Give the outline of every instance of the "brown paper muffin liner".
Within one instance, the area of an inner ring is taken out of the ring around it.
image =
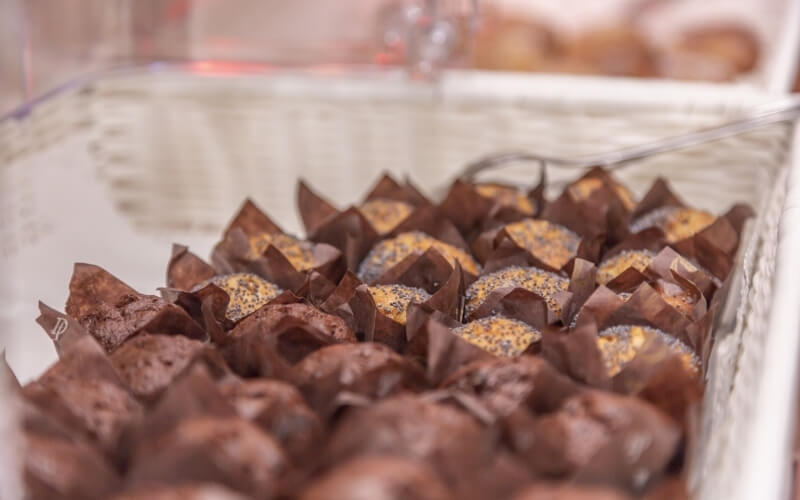
[[[141,331],[145,331],[164,334],[180,334],[192,338],[205,338],[205,332],[182,308],[161,298],[149,295],[140,294],[100,267],[87,264],[76,264],[70,283],[70,293],[66,306],[66,313],[76,320],[99,342],[107,352],[112,352],[129,338]]]

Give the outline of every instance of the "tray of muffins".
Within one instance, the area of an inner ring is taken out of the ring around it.
[[[410,82],[395,74],[331,74],[330,69],[214,75],[178,65],[103,75],[63,90],[19,118],[0,122],[2,218],[0,243],[7,286],[0,287],[0,338],[9,351],[0,422],[0,497],[65,498],[361,498],[499,498],[595,497],[624,498],[735,498],[757,485],[765,491],[784,480],[775,443],[784,425],[761,425],[793,378],[765,385],[763,373],[790,373],[791,363],[771,357],[776,344],[791,353],[790,259],[780,260],[779,226],[792,180],[793,127],[785,123],[634,162],[616,170],[572,170],[512,165],[507,176],[477,181],[458,178],[458,167],[495,150],[524,150],[564,157],[607,151],[719,123],[771,102],[773,98],[743,87],[445,72],[437,82]],[[790,240],[793,226],[786,222],[780,234]]]
[[[174,244],[157,295],[139,292],[99,265],[75,263],[63,312],[40,302],[38,322],[60,358],[35,379],[21,386],[5,364],[19,427],[21,481],[27,498],[214,498],[391,499],[689,498],[689,469],[702,439],[700,414],[716,321],[723,311],[744,229],[755,213],[748,204],[735,204],[718,216],[689,205],[660,178],[639,198],[602,168],[592,169],[568,183],[553,200],[545,198],[546,176],[530,186],[456,180],[436,202],[414,185],[383,175],[360,202],[342,210],[303,180],[297,186],[297,207],[307,238],[294,237],[249,199],[241,205],[206,261],[184,245]]]

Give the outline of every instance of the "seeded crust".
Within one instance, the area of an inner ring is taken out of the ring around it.
[[[477,310],[490,293],[496,289],[505,287],[522,288],[536,293],[544,298],[548,308],[551,312],[557,315],[561,315],[561,308],[555,299],[556,292],[567,290],[569,281],[565,278],[553,273],[532,267],[525,268],[517,266],[513,266],[483,276],[470,285],[466,292],[466,313],[470,314]]]
[[[531,216],[535,214],[535,207],[531,199],[523,192],[513,187],[494,184],[480,184],[475,186],[476,192],[483,197],[493,200],[503,206],[514,208],[523,214]]]
[[[407,307],[411,301],[419,303],[424,302],[431,297],[424,289],[397,284],[390,284],[388,285],[376,285],[368,287],[369,292],[373,299],[379,311],[391,319],[401,324],[406,324]]]
[[[654,210],[642,216],[632,223],[630,227],[631,232],[635,233],[651,227],[658,227],[664,232],[666,239],[669,243],[675,243],[693,236],[709,226],[715,221],[716,217],[706,211],[688,208],[676,207],[663,207]]]
[[[581,180],[569,186],[569,193],[575,201],[583,201],[591,196],[593,192],[603,187],[604,183],[601,179],[589,177]],[[623,185],[614,182],[612,186],[615,192],[621,201],[625,209],[629,210],[633,210],[636,204],[630,191]]]
[[[653,252],[646,250],[632,250],[630,251],[624,251],[601,262],[597,270],[596,280],[598,284],[606,284],[621,274],[629,268],[633,268],[643,273],[651,264],[655,256]]]
[[[542,220],[527,219],[504,226],[506,231],[515,243],[529,252],[543,263],[555,269],[560,269],[576,256],[580,241],[580,237],[565,227]]]
[[[359,207],[359,210],[379,235],[387,234],[394,229],[413,212],[414,208],[411,204],[399,201],[384,199],[374,199],[366,202]]]
[[[197,285],[192,291],[198,291],[210,283],[217,286],[227,293],[230,299],[225,314],[229,320],[236,322],[254,312],[282,293],[281,289],[274,284],[250,273],[234,273],[226,275],[220,275]]]
[[[263,233],[249,238],[250,250],[248,257],[254,260],[263,254],[266,249],[271,245],[278,249],[298,271],[302,271],[310,269],[314,267],[312,247],[310,243],[303,241],[282,233]]]
[[[434,248],[453,266],[457,260],[465,272],[475,275],[479,274],[479,266],[476,262],[468,253],[461,249],[438,240],[421,232],[415,231],[400,234],[393,238],[384,240],[375,245],[361,264],[358,275],[362,281],[369,283],[377,279],[385,272],[410,255],[414,254],[421,255],[430,248]]]
[[[674,337],[660,330],[645,326],[619,325],[604,330],[598,334],[597,344],[603,355],[609,375],[613,376],[619,373],[626,364],[630,362],[649,339],[656,336],[666,343],[669,348],[679,355],[686,369],[698,372],[700,363],[695,353],[686,345]]]
[[[521,355],[529,345],[541,339],[541,332],[522,322],[501,316],[490,316],[473,321],[455,329],[454,333],[470,343],[494,355],[505,357],[512,357]]]

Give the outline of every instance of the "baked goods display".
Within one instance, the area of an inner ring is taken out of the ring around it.
[[[635,17],[569,34],[563,33],[541,20],[527,15],[488,10],[482,14],[481,26],[475,37],[471,63],[474,68],[490,70],[606,75],[615,76],[665,78],[718,81],[729,81],[753,71],[758,66],[761,48],[758,38],[752,30],[740,23],[715,21],[702,25],[687,27],[670,41],[656,40],[637,22]]]
[[[13,388],[22,425],[24,480],[30,499],[115,498],[395,499],[686,498],[685,466],[697,426],[693,419],[704,392],[703,377],[712,343],[711,326],[723,300],[744,225],[753,212],[742,204],[716,215],[688,206],[660,179],[639,199],[601,168],[594,168],[548,201],[541,186],[520,187],[455,181],[441,201],[435,203],[410,184],[384,176],[361,202],[342,211],[301,182],[297,199],[307,238],[292,237],[248,199],[225,230],[208,263],[181,244],[173,247],[159,296],[136,291],[100,266],[75,264],[64,314],[41,303],[38,322],[54,342],[60,359],[35,381]]]

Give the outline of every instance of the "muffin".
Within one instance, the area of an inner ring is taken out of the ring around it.
[[[603,260],[598,266],[596,276],[597,283],[603,285],[607,284],[628,269],[632,268],[640,272],[644,272],[650,265],[655,257],[655,253],[648,250],[627,250]]]
[[[669,206],[656,209],[640,217],[632,223],[630,229],[633,234],[654,226],[662,230],[668,243],[675,243],[691,237],[703,230],[715,222],[716,217],[705,211],[691,208]]]
[[[690,371],[699,373],[700,361],[696,354],[685,344],[671,335],[651,327],[635,325],[619,325],[602,330],[598,335],[597,344],[603,356],[609,375],[613,377],[621,371],[636,355],[643,346],[653,337],[657,337],[667,344],[671,350],[678,354],[685,368]]]
[[[577,234],[562,226],[543,220],[525,219],[521,221],[506,225],[505,230],[514,243],[527,251],[544,264],[555,270],[563,268],[568,262],[576,256],[581,239]]]
[[[389,233],[394,229],[413,212],[414,208],[411,204],[405,202],[380,198],[365,201],[358,209],[379,235],[384,235]]]
[[[541,332],[523,322],[497,315],[478,319],[470,322],[453,330],[454,333],[468,342],[479,347],[488,352],[497,356],[508,357],[520,356],[532,343],[541,340]]]
[[[230,274],[217,276],[196,286],[194,292],[209,284],[215,285],[227,293],[230,299],[225,314],[229,320],[236,322],[251,314],[278,296],[283,291],[272,283],[251,273],[234,273]]]
[[[396,284],[388,285],[373,285],[368,287],[369,292],[375,302],[377,308],[382,314],[396,322],[402,324],[406,324],[406,315],[408,305],[412,302],[421,303],[430,299],[430,295],[426,291],[419,288]]]
[[[303,271],[314,268],[313,249],[312,244],[282,233],[264,233],[249,237],[250,250],[247,258],[254,260],[261,256],[266,251],[269,246],[273,246],[283,254],[296,270]]]
[[[515,187],[498,184],[476,184],[475,191],[481,196],[492,201],[501,206],[515,209],[522,214],[529,216],[533,216],[536,209],[535,204],[527,194]]]
[[[479,274],[479,264],[464,250],[436,239],[422,232],[414,231],[400,234],[393,238],[384,240],[375,245],[362,262],[358,272],[358,278],[367,283],[371,283],[379,278],[384,273],[411,255],[421,255],[430,248],[436,249],[453,267],[457,261],[466,272],[475,275]]]
[[[465,308],[468,315],[476,311],[492,291],[503,288],[522,288],[538,294],[545,300],[548,310],[556,315],[561,315],[561,305],[556,299],[556,293],[567,290],[569,283],[567,279],[554,273],[531,267],[512,266],[483,276],[470,285],[466,292],[466,303]]]

